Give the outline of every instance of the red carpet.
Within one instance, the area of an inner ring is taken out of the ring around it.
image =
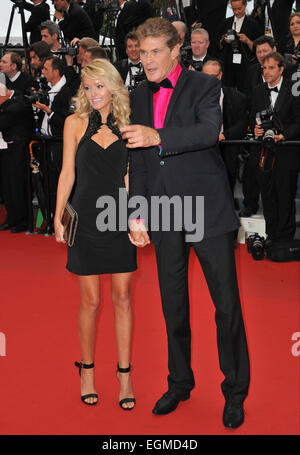
[[[191,314],[193,355],[192,360],[196,383],[190,400],[179,405],[175,413],[167,416],[153,416],[151,410],[156,400],[166,389],[167,361],[165,329],[161,310],[153,247],[138,251],[139,270],[135,273],[133,286],[134,332],[132,360],[134,389],[137,401],[136,410],[124,413],[118,406],[118,383],[115,377],[116,353],[110,297],[110,279],[106,276],[102,282],[102,307],[99,317],[96,353],[96,384],[100,399],[99,406],[85,407],[80,400],[79,375],[73,364],[74,360],[81,360],[77,332],[77,315],[79,304],[79,291],[76,277],[65,270],[66,253],[64,245],[58,245],[53,238],[1,232],[0,237],[0,300],[0,330],[6,337],[6,356],[0,357],[0,383],[1,397],[0,434],[87,434],[110,435],[119,434],[166,435],[253,434],[300,434],[300,357],[292,356],[292,334],[300,331],[299,303],[300,299],[300,263],[277,264],[266,261],[254,262],[242,244],[236,250],[238,273],[250,354],[252,379],[249,395],[245,403],[246,417],[244,425],[236,431],[226,430],[222,424],[223,397],[219,386],[223,378],[218,366],[214,312],[200,266],[192,253],[190,265]]]

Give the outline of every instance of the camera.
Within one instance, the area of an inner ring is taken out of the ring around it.
[[[239,53],[239,39],[236,31],[232,29],[228,29],[227,31],[226,38],[229,43],[232,47],[233,53]]]
[[[59,48],[59,49],[52,53],[59,55],[62,55],[77,56],[79,52],[79,47],[78,42],[75,46],[71,46],[68,44],[64,47]]]
[[[49,100],[48,89],[49,91],[48,83],[46,79],[42,74],[41,76],[36,78],[34,82],[33,87],[28,89],[26,92],[25,98],[32,104],[36,103],[37,101],[43,104],[48,105],[49,105]]]
[[[119,10],[120,8],[119,1],[117,0],[96,0],[95,3],[95,12],[97,12],[100,10],[104,11],[108,10],[112,11],[113,10]]]
[[[192,61],[190,63],[193,68],[197,71],[202,71],[203,66],[203,62],[201,61],[190,60]]]
[[[275,161],[275,135],[281,133],[283,129],[280,120],[277,116],[273,109],[270,107],[256,114],[257,123],[264,132],[262,138],[262,142],[263,146],[259,163],[260,170],[268,171],[272,169]]]
[[[265,241],[264,237],[258,235],[258,233],[254,233],[256,234],[250,235],[247,239],[247,250],[252,256],[254,260],[262,260],[264,259],[265,247]]]
[[[130,85],[127,87],[129,92],[133,90],[141,83],[146,80],[146,76],[143,70],[140,71],[140,72],[136,74],[132,74],[130,82]]]

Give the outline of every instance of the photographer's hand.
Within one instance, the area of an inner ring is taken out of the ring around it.
[[[74,38],[73,39],[70,43],[70,46],[74,47],[76,44],[80,42],[80,39],[76,37]]]
[[[56,10],[54,14],[54,16],[58,21],[63,19],[64,17],[64,12]]]
[[[256,125],[254,131],[255,137],[259,137],[263,136],[264,132],[264,130],[258,125]]]
[[[283,135],[281,134],[277,135],[274,135],[274,139],[276,143],[277,142],[281,141],[285,139]]]
[[[250,49],[252,50],[253,46],[253,42],[244,34],[238,34],[239,39],[242,43],[247,44]]]
[[[51,109],[46,105],[37,101],[37,102],[33,104],[33,106],[39,109],[44,111],[45,112],[49,115],[51,114]]]

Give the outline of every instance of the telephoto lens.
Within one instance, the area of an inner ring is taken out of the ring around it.
[[[252,256],[254,260],[262,260],[264,259],[265,247],[265,241],[264,237],[259,236],[257,232],[247,238],[247,249],[248,251]]]

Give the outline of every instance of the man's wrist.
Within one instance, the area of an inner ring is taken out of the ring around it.
[[[159,134],[157,130],[154,130],[156,135],[156,141],[155,145],[158,146],[162,145],[161,144],[161,139]]]

